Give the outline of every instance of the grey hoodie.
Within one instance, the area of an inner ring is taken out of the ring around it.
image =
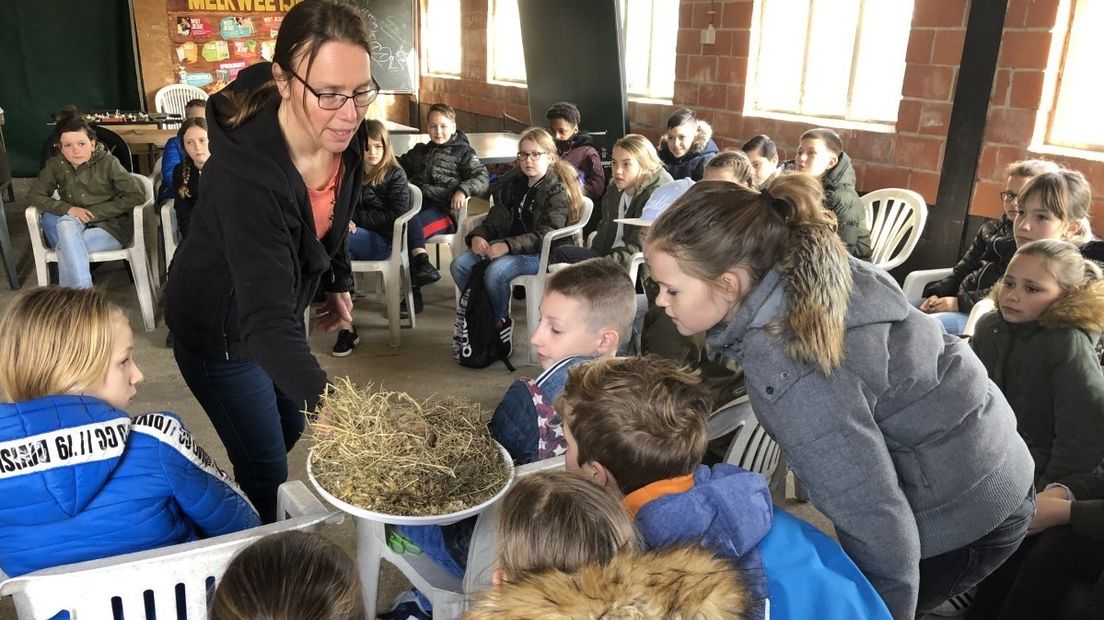
[[[917,601],[920,560],[963,547],[989,533],[1020,505],[1032,487],[1033,461],[1017,431],[1013,412],[975,355],[961,339],[945,335],[936,321],[908,305],[896,283],[884,272],[845,254],[842,245],[830,231],[791,235],[795,245],[744,300],[730,321],[712,329],[705,342],[740,363],[746,376],[749,396],[759,421],[783,449],[796,475],[805,483],[815,504],[833,521],[842,545],[882,596],[895,618],[913,618]]]

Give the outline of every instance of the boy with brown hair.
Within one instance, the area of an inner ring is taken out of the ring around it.
[[[495,411],[489,426],[493,437],[507,449],[518,465],[563,454],[566,449],[560,422],[552,404],[562,390],[570,368],[589,359],[616,355],[620,345],[628,340],[635,312],[635,291],[624,269],[610,259],[597,258],[572,265],[549,276],[540,305],[541,321],[533,331],[530,341],[544,370],[536,379],[522,378],[513,382]]]
[[[580,472],[617,497],[633,519],[647,549],[660,548],[696,542],[722,556],[745,572],[749,594],[761,601],[756,618],[768,609],[773,617],[862,618],[890,618],[889,613],[877,593],[839,545],[807,523],[773,507],[764,477],[724,463],[709,467],[700,465],[708,440],[706,425],[712,401],[698,379],[668,360],[646,357],[600,359],[572,368],[557,406],[564,418],[567,470]]]
[[[824,189],[823,207],[837,215],[837,233],[844,242],[850,255],[868,261],[872,255],[870,233],[866,221],[865,209],[856,191],[856,176],[850,157],[844,152],[842,140],[835,131],[825,128],[814,128],[802,133],[794,166],[797,171],[812,175],[820,181]]]

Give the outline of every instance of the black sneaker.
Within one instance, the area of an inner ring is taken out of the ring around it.
[[[344,330],[340,330],[338,336],[337,341],[332,350],[333,357],[344,357],[350,355],[355,347],[359,342],[359,336],[354,325],[352,331]]]
[[[416,314],[421,314],[424,309],[424,304],[422,295],[419,289],[415,288],[413,291],[414,305]],[[409,319],[409,313],[405,299],[403,299],[400,304],[400,319]]]
[[[411,267],[411,279],[413,286],[417,288],[429,285],[438,281],[441,277],[440,272],[434,268],[429,259],[427,253],[422,253],[414,256]]]

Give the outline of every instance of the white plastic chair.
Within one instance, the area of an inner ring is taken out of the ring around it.
[[[113,618],[112,599],[119,598],[125,619],[145,619],[155,612],[158,618],[178,619],[177,592],[180,588],[188,620],[207,619],[208,593],[213,582],[221,577],[230,561],[238,551],[266,535],[293,530],[313,529],[324,523],[341,523],[343,514],[328,511],[300,481],[290,481],[281,485],[278,492],[278,522],[222,536],[167,547],[45,569],[7,580],[0,584],[0,595],[12,595],[19,620],[35,620],[49,617],[65,609],[74,620]],[[147,609],[144,599],[146,591],[152,593],[153,609]]]
[[[918,270],[912,272],[907,275],[902,286],[902,290],[906,298],[911,301],[923,298],[923,289],[928,284],[942,279],[952,274],[953,268],[941,268],[939,269]]]
[[[411,219],[422,209],[422,193],[415,185],[408,184],[411,201],[410,209],[395,220],[392,238],[391,253],[388,259],[375,261],[351,260],[351,269],[353,273],[380,273],[386,303],[390,334],[390,346],[398,347],[400,343],[400,298],[405,297],[408,309],[413,309],[414,306],[407,238],[407,228]],[[409,326],[412,330],[415,326],[415,312],[408,312]]]
[[[162,235],[163,237],[166,271],[171,263],[176,250],[179,244],[179,232],[174,225],[175,199],[169,199],[160,207],[160,216]]]
[[[155,95],[155,107],[157,112],[174,114],[184,116],[186,103],[194,99],[208,100],[208,94],[200,88],[184,84],[172,84],[160,88]],[[178,128],[181,123],[164,124],[164,128]]]
[[[467,230],[471,229],[471,225],[468,221],[468,203],[471,198],[466,198],[459,210],[450,212],[456,224],[456,232],[452,233],[433,235],[425,240],[427,246],[431,245],[435,246],[436,258],[436,266],[439,270],[441,265],[440,252],[440,245],[449,245],[451,260],[464,251],[463,241]]]
[[[926,224],[927,214],[927,206],[922,196],[914,191],[904,189],[890,188],[869,192],[861,198],[866,214],[866,222],[870,231],[872,248],[871,262],[888,271],[904,263],[912,253]]]
[[[961,335],[966,338],[972,337],[974,335],[978,321],[985,315],[996,310],[996,305],[992,298],[987,297],[975,303],[968,316],[966,324]]]
[[[387,544],[386,526],[382,523],[363,519],[356,519],[358,546],[357,554],[366,611],[369,617],[376,618],[380,567],[383,560],[397,567],[409,581],[432,602],[434,618],[446,620],[459,617],[466,610],[467,602],[464,587],[470,578],[459,579],[422,554],[412,555],[396,554]],[[486,573],[486,550],[494,554],[493,518],[481,528],[479,524],[485,521],[481,512],[469,548],[468,570],[474,575]],[[563,456],[515,467],[515,483],[520,476],[548,469],[563,469],[565,461]],[[487,511],[495,509],[493,504]]]
[[[543,295],[545,282],[547,278],[551,245],[554,240],[570,237],[583,230],[590,218],[593,210],[593,201],[587,197],[583,197],[579,218],[575,223],[562,228],[556,229],[545,234],[542,242],[539,267],[536,274],[518,276],[510,282],[511,291],[514,286],[521,286],[525,289],[526,303],[526,323],[529,336],[535,330],[540,320],[539,307]],[[529,346],[528,361],[531,365],[538,363],[535,347]]]
[[[779,462],[781,451],[780,447],[760,424],[754,414],[748,397],[745,395],[731,401],[722,406],[712,413],[707,423],[710,439],[716,439],[736,431],[726,452],[724,462],[736,465],[746,470],[763,475],[769,482]]]
[[[123,249],[89,253],[89,263],[123,260],[128,261],[136,289],[146,331],[152,331],[156,328],[154,291],[157,287],[154,281],[159,270],[154,209],[153,183],[148,177],[135,173],[129,173],[142,185],[146,198],[144,203],[133,208],[134,233],[131,245]],[[57,262],[57,251],[47,247],[42,231],[39,210],[32,206],[25,210],[38,282],[41,287],[49,284],[47,263]]]

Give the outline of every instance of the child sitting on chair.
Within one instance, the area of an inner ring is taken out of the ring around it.
[[[796,158],[796,171],[811,175],[819,180],[823,187],[823,208],[836,214],[837,233],[846,245],[848,253],[860,259],[870,260],[872,250],[869,230],[866,221],[865,209],[855,189],[855,172],[850,158],[843,150],[843,144],[838,134],[834,130],[823,128],[813,128],[802,134]]]
[[[88,255],[94,252],[122,249],[131,243],[134,230],[131,211],[146,200],[142,185],[125,170],[119,160],[97,143],[93,128],[74,108],[68,107],[57,114],[55,130],[60,154],[50,158],[28,191],[28,203],[42,211],[41,227],[48,245],[57,250],[59,282],[63,287],[90,288],[92,284]]]
[[[563,454],[566,449],[560,418],[552,404],[562,391],[569,369],[582,362],[598,357],[613,356],[628,337],[635,310],[635,292],[624,270],[611,260],[591,259],[555,272],[548,277],[540,307],[541,320],[529,339],[544,370],[536,380],[523,378],[514,381],[497,407],[489,424],[492,436],[508,450],[517,466]]]
[[[596,618],[744,618],[750,601],[738,571],[708,551],[692,545],[657,553],[642,553],[631,520],[613,497],[579,475],[561,471],[545,471],[522,477],[502,500],[497,527],[498,558],[493,587],[479,597],[465,616],[471,620],[499,618],[575,617]]]
[[[161,185],[158,192],[157,201],[159,205],[165,201],[175,197],[174,189],[177,185],[177,167],[185,158],[187,151],[179,132],[176,137],[170,138],[165,145],[161,158]],[[197,99],[187,101],[185,108],[185,122],[193,118],[205,120],[205,113],[206,99]]]
[[[724,463],[709,467],[700,465],[708,442],[706,423],[712,401],[697,377],[679,369],[675,363],[654,357],[600,359],[572,369],[558,405],[564,417],[567,471],[579,471],[619,499],[633,519],[647,549],[698,543],[725,558],[745,573],[749,593],[756,601],[754,617],[791,618],[889,618],[888,610],[866,578],[835,542],[805,522],[773,507],[764,476]]]
[[[143,376],[133,360],[133,337],[124,312],[95,290],[46,287],[23,292],[13,300],[0,320],[0,424],[0,569],[13,576],[49,567],[155,548],[258,526],[261,522],[249,502],[194,440],[175,415],[158,411],[131,418],[125,413]]]
[[[190,118],[181,125],[177,135],[186,154],[173,171],[172,180],[175,197],[173,208],[176,214],[176,222],[181,238],[186,237],[190,229],[190,217],[199,197],[200,177],[204,166],[210,155],[207,126],[206,119],[201,118]]]

